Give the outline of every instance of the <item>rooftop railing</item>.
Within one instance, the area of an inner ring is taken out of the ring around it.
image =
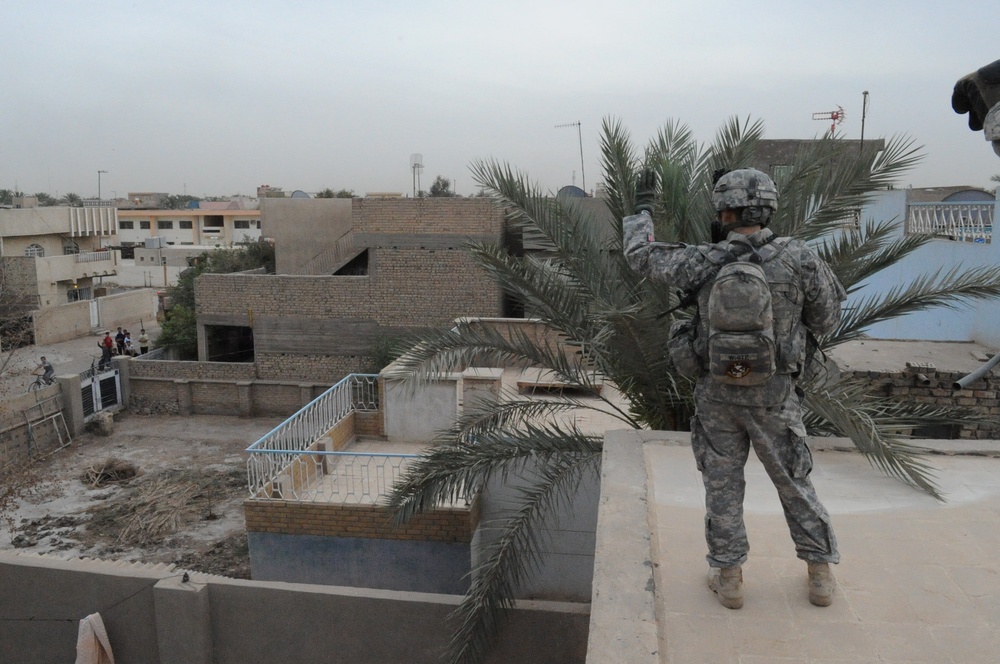
[[[996,208],[996,202],[979,202],[975,203],[911,203],[908,207],[907,232],[918,234],[928,234],[947,239],[977,243],[991,243],[993,224]]]
[[[360,504],[380,504],[409,465],[419,455],[409,454],[361,453],[312,450],[293,453],[275,450],[259,450],[254,453],[254,465],[260,472],[256,490],[251,482],[251,494],[257,499],[288,500],[310,502]]]
[[[76,263],[85,263],[112,260],[112,254],[110,250],[106,251],[92,252],[87,252],[76,254]]]
[[[352,373],[301,409],[248,448],[248,486],[250,495],[256,498],[374,503],[380,499],[415,455],[359,453],[327,451],[320,440],[352,412],[376,411],[378,407],[378,375]]]

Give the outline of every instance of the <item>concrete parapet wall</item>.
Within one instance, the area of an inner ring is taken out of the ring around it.
[[[0,553],[0,646],[0,661],[34,664],[69,661],[75,651],[79,620],[93,613],[100,613],[107,630],[116,661],[148,664],[201,663],[230,664],[294,661],[300,664],[382,664],[386,662],[437,664],[455,626],[447,619],[461,599],[451,595],[228,579],[191,573],[185,582],[180,571],[167,567],[79,560],[68,561]],[[553,664],[568,664],[584,662],[589,612],[587,605],[524,601],[514,608],[488,663],[544,661]]]

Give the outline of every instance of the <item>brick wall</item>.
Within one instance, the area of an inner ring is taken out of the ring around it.
[[[845,376],[856,378],[867,383],[871,392],[902,401],[951,407],[956,406],[968,409],[971,413],[988,419],[989,423],[967,423],[958,428],[957,434],[960,439],[1000,440],[1000,378],[992,373],[970,385],[968,389],[958,390],[951,389],[954,383],[966,375],[962,373],[937,371],[933,365],[914,365],[901,372],[845,372]],[[947,438],[946,432],[935,435],[931,432],[917,432],[919,436],[927,438]],[[928,384],[918,384],[918,374],[926,377]]]
[[[333,382],[350,373],[374,371],[372,355],[379,337],[395,337],[412,328],[447,325],[460,316],[491,317],[502,313],[502,291],[485,272],[478,268],[463,245],[468,238],[501,242],[505,224],[504,212],[487,199],[366,199],[353,199],[351,212],[355,249],[368,249],[368,275],[359,276],[251,275],[241,274],[201,275],[195,284],[199,327],[222,325],[253,327],[255,357],[258,378],[278,380],[294,379]],[[316,238],[317,244],[331,238]]]
[[[198,362],[190,361],[137,360],[129,363],[129,375],[133,380],[138,378],[183,379],[220,380],[242,381],[256,379],[255,366],[251,363]]]
[[[353,199],[354,232],[366,233],[411,234],[448,234],[463,235],[486,234],[499,238],[504,226],[504,213],[492,200],[483,198],[440,198],[411,199],[403,198],[392,199],[360,198]]]
[[[459,316],[496,316],[500,314],[501,295],[499,287],[473,263],[468,253],[462,250],[408,250],[378,249],[369,276],[312,276],[288,275],[203,274],[196,281],[197,312],[199,317],[223,316],[250,326],[251,315],[256,320],[267,317],[285,320],[285,326],[294,329],[294,319],[320,317],[328,319],[371,320],[381,325],[402,327],[444,324]]]
[[[248,499],[244,504],[247,532],[252,532],[375,539],[433,541],[470,543],[478,523],[478,507],[439,509],[416,516],[409,522],[397,528],[392,526],[389,513],[381,507],[369,505],[307,503],[291,501]]]

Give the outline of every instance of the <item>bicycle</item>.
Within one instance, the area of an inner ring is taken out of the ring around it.
[[[30,384],[28,388],[28,392],[35,392],[57,382],[52,378],[46,379],[44,375],[36,374],[36,380]]]

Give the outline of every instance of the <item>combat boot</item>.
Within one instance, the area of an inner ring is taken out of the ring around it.
[[[832,605],[832,597],[834,590],[834,579],[828,563],[824,563],[808,562],[809,602],[816,606],[825,607]]]
[[[743,587],[742,570],[740,566],[726,568],[710,568],[708,578],[709,588],[716,593],[721,604],[729,609],[740,609],[743,605]]]

